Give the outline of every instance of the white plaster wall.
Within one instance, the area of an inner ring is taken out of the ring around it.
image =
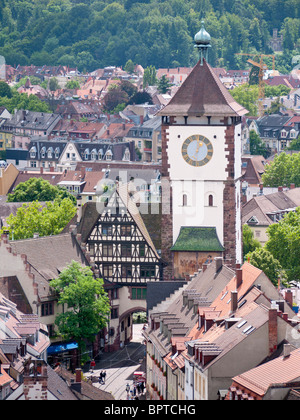
[[[225,151],[225,126],[174,126],[169,127],[168,133],[169,137],[168,149],[168,153],[170,168],[170,177],[172,181],[173,203],[173,243],[175,242],[179,234],[181,226],[193,226],[216,227],[219,240],[223,245],[223,199],[224,181],[227,177],[226,169],[227,165],[227,156],[228,152]],[[203,135],[209,139],[213,146],[213,157],[204,167],[193,167],[184,161],[181,151],[182,145],[187,137],[196,134]],[[214,198],[214,207],[208,207],[208,197],[211,193]],[[186,194],[188,199],[187,206],[183,208],[183,194]]]

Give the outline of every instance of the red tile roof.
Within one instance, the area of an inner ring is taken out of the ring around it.
[[[244,387],[262,397],[272,385],[279,384],[284,384],[298,380],[300,376],[300,349],[293,350],[288,357],[281,356],[269,362],[252,369],[233,378],[233,381],[243,387]]]

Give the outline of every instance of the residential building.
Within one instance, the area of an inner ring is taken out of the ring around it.
[[[0,400],[7,399],[18,386],[23,383],[25,374],[23,365],[32,359],[39,359],[40,363],[44,363],[47,359],[47,350],[50,345],[47,329],[45,325],[41,323],[37,315],[33,314],[25,314],[20,311],[15,303],[0,293],[0,368],[1,372],[0,389]],[[1,290],[4,289],[2,284]]]
[[[147,389],[151,399],[159,399],[161,395],[166,399],[176,400],[180,394],[183,399],[184,393],[185,377],[183,380],[184,370],[184,361],[175,359],[177,357],[170,358],[177,353],[175,341],[181,337],[179,345],[183,344],[183,336],[187,341],[198,319],[197,312],[199,306],[208,306],[213,302],[234,276],[234,271],[230,268],[223,264],[222,258],[217,258],[206,268],[201,271],[196,275],[187,283],[175,292],[169,298],[164,301],[163,295],[161,302],[150,310],[148,315],[149,323],[149,327],[145,330],[144,334],[147,344]],[[174,375],[177,375],[178,392],[174,384],[169,386],[169,380],[172,380]],[[178,369],[173,367],[173,362],[179,364]],[[188,303],[189,295],[192,300]]]
[[[161,135],[161,117],[154,117],[149,119],[148,119],[142,124],[131,128],[126,136],[127,140],[135,142],[135,146],[139,151],[141,155],[141,161],[146,162],[156,162],[160,160],[162,156]]]
[[[32,139],[29,146],[27,168],[43,168],[54,172],[57,171],[64,172],[64,170],[74,170],[79,162],[102,162],[123,161],[130,162],[135,160],[134,142],[127,142],[111,143],[107,142],[75,141],[71,141],[66,139],[58,140],[49,140],[45,139]]]
[[[30,142],[33,137],[48,137],[51,133],[53,129],[57,124],[61,117],[57,114],[46,113],[40,112],[36,112],[25,110],[17,110],[10,120],[6,120],[1,129],[3,133],[12,134],[12,143],[13,143],[12,147],[19,148],[28,149]]]
[[[89,263],[74,235],[69,233],[63,233],[58,235],[46,237],[38,237],[38,231],[34,238],[23,240],[9,240],[5,235],[1,238],[0,247],[0,257],[1,261],[0,272],[0,287],[2,292],[8,299],[12,300],[19,310],[26,314],[35,314],[41,322],[47,326],[47,330],[52,343],[58,341],[55,338],[55,316],[64,309],[59,305],[57,305],[57,298],[50,289],[49,281],[58,277],[59,273],[73,261],[77,261],[84,266],[89,266]],[[76,346],[73,353],[69,360],[69,367],[76,367]]]
[[[95,110],[89,105],[79,101],[71,101],[65,105],[59,105],[56,111],[63,119],[78,121],[82,120],[83,118],[88,120],[91,121],[95,120],[99,117],[98,116],[95,112]]]
[[[300,352],[299,348],[295,349],[291,344],[285,344],[283,353],[275,359],[233,377],[233,381],[226,396],[226,400],[300,400],[300,379],[299,364]]]
[[[280,221],[288,212],[295,211],[300,205],[300,188],[295,188],[291,185],[291,189],[287,190],[280,187],[278,192],[264,195],[262,189],[262,194],[249,200],[242,208],[242,223],[248,225],[253,232],[255,238],[264,246],[268,239],[267,230],[269,226]]]
[[[282,296],[263,272],[247,262],[240,269],[237,265],[236,272],[225,266],[221,258],[216,258],[211,264],[203,266],[202,271],[191,278],[190,282],[177,291],[174,295],[151,310],[149,316],[149,325],[144,334],[147,341],[147,384],[151,399],[159,399],[161,395],[168,400],[218,399],[220,394],[226,394],[234,372],[243,370],[243,366],[255,366],[267,358],[275,355],[277,350],[287,337],[291,337],[294,326],[293,321],[295,314],[289,304],[283,300]]]
[[[90,202],[85,204],[79,217],[79,224],[77,230],[81,244],[86,250],[98,276],[104,279],[104,284],[111,297],[111,316],[105,348],[109,350],[118,349],[128,342],[132,336],[132,313],[136,311],[146,311],[147,282],[159,282],[162,278],[162,262],[141,215],[135,203],[133,192],[128,188],[128,184],[123,184],[119,181],[119,185],[110,185],[109,190],[100,197],[97,203]]]

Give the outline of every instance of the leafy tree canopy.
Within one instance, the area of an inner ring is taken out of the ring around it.
[[[242,69],[249,66],[246,58],[234,55],[239,52],[265,54],[273,53],[267,44],[275,27],[283,36],[284,53],[276,55],[276,65],[283,74],[293,69],[292,57],[296,55],[299,42],[299,0],[206,0],[205,4],[196,0],[179,1],[175,0],[122,0],[109,1],[90,0],[85,2],[69,0],[1,0],[0,17],[0,55],[4,56],[7,64],[14,65],[56,65],[60,64],[76,67],[81,71],[91,71],[111,65],[125,66],[126,64],[132,68],[131,62],[140,64],[145,68],[152,65],[158,68],[163,68],[194,65],[199,58],[193,47],[193,36],[199,31],[204,13],[206,30],[211,34],[213,47],[209,54],[210,63],[216,67],[237,68]],[[272,69],[272,60],[267,66]]]
[[[250,227],[246,224],[244,225],[243,226],[243,255],[245,256],[251,252],[252,252],[258,248],[261,248],[261,245],[259,241],[254,238],[254,236],[253,232]]]
[[[271,252],[275,259],[279,261],[282,267],[286,271],[288,281],[296,280],[300,280],[300,263],[299,265],[300,257],[300,207],[298,207],[295,212],[290,212],[284,216],[284,218],[278,223],[270,225],[267,231],[269,238],[265,246],[267,251]]]
[[[36,201],[28,204],[23,204],[23,206],[18,209],[16,215],[11,214],[7,219],[7,227],[3,228],[0,233],[8,232],[10,239],[16,239],[14,240],[32,238],[36,232],[42,237],[59,234],[76,214],[76,208],[71,200],[65,197],[62,201],[57,199],[52,202],[47,202],[44,207]]]
[[[277,288],[278,284],[278,280],[284,281],[285,277],[283,272],[282,267],[279,261],[275,259],[271,252],[270,252],[264,248],[258,248],[251,252],[246,255],[246,259],[254,266],[262,270]]]
[[[8,195],[7,202],[26,202],[39,201],[41,202],[52,201],[56,199],[62,199],[67,198],[71,200],[75,206],[76,202],[76,198],[65,189],[58,186],[53,186],[47,181],[42,178],[30,178],[28,181],[18,184],[12,193]]]
[[[56,317],[56,324],[63,339],[67,340],[72,339],[78,343],[80,355],[84,354],[87,342],[93,342],[97,333],[107,325],[110,308],[108,297],[103,287],[103,280],[94,278],[90,267],[84,267],[77,262],[73,261],[66,269],[62,271],[57,279],[51,281],[50,286],[55,290],[59,297],[58,304],[63,305],[68,309]],[[87,360],[86,357],[81,357],[82,364]]]
[[[264,173],[262,176],[262,180],[265,187],[270,187],[289,186],[294,183],[296,187],[300,187],[300,153],[294,153],[290,155],[284,153],[275,156],[274,160],[267,165]]]

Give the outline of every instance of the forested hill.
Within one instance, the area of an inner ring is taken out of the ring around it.
[[[284,36],[284,53],[278,56],[277,64],[288,71],[292,69],[291,60],[293,55],[298,54],[296,46],[300,44],[300,31],[299,0],[121,0],[117,1],[97,0],[0,0],[0,54],[5,57],[7,64],[16,65],[66,65],[89,71],[109,65],[124,65],[130,58],[133,62],[144,66],[153,65],[157,68],[162,67],[191,66],[195,64],[197,57],[193,44],[193,37],[200,29],[202,16],[205,16],[205,26],[212,38],[213,47],[210,52],[209,60],[212,65],[220,67],[241,68],[245,66],[246,59],[234,54],[239,52],[272,54],[267,44],[275,27]]]

